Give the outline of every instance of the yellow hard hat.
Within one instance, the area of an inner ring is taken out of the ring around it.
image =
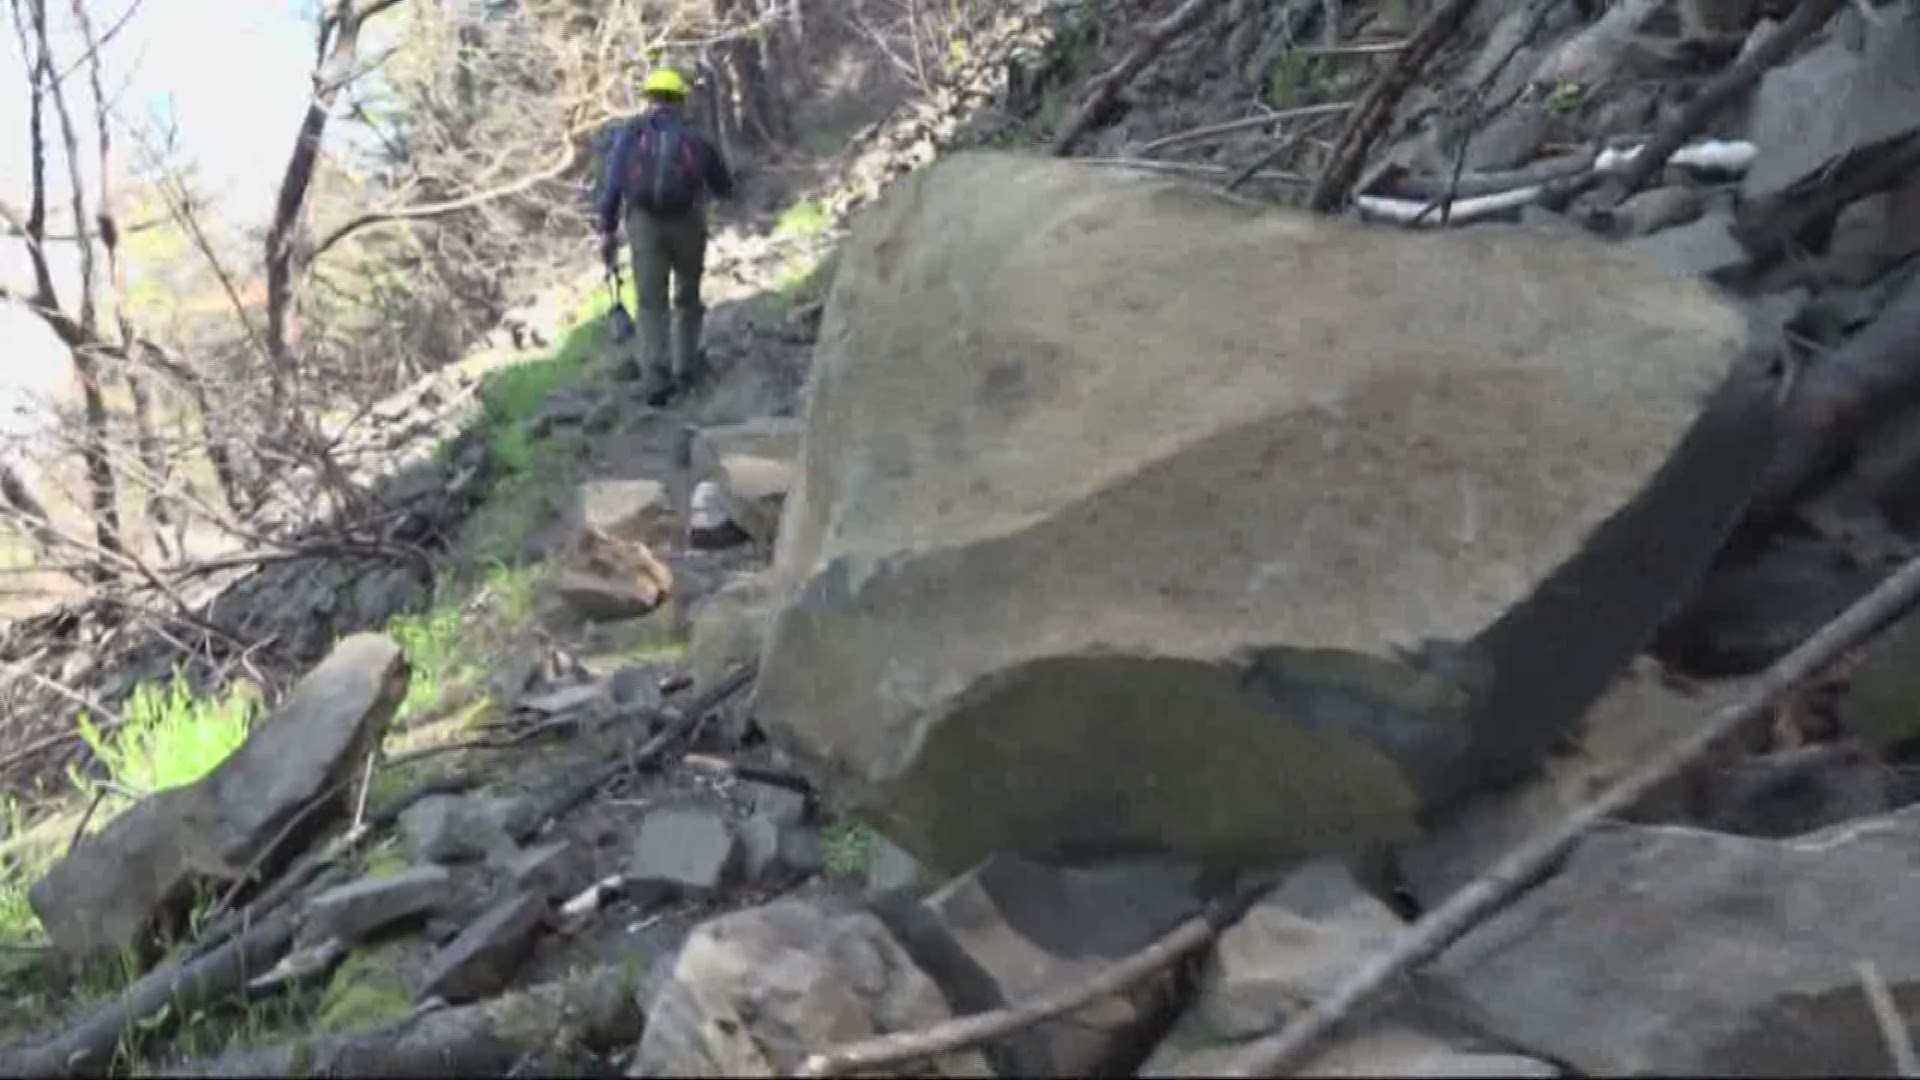
[[[652,94],[665,94],[683,97],[689,92],[686,82],[679,72],[670,68],[662,67],[652,71],[645,79],[642,88],[643,93]]]

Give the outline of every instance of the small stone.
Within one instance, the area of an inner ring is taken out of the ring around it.
[[[587,885],[590,871],[577,848],[570,841],[562,839],[546,843],[517,853],[505,860],[503,866],[514,885],[520,890],[539,895],[550,901],[558,901],[572,896]]]
[[[740,843],[726,819],[712,810],[690,808],[662,808],[647,814],[631,854],[628,873],[641,882],[667,884],[692,893],[712,893],[726,886],[740,866]]]
[[[1660,231],[1628,242],[1626,246],[1648,258],[1669,272],[1682,277],[1698,276],[1712,279],[1746,265],[1749,259],[1746,250],[1733,235],[1731,213],[1717,212],[1702,217],[1686,225]]]
[[[610,621],[637,617],[652,612],[665,598],[665,593],[653,583],[645,580],[627,580],[577,571],[563,571],[555,579],[552,587],[556,595],[581,618],[590,621]]]
[[[324,892],[308,903],[306,924],[301,937],[312,942],[335,936],[350,946],[359,943],[378,930],[406,918],[438,909],[445,901],[451,885],[451,875],[441,866],[413,867],[399,874],[378,878],[365,878]]]
[[[451,795],[435,795],[422,800],[401,815],[399,824],[402,833],[417,858],[433,863],[457,863],[513,850],[514,845],[510,831],[525,808],[519,800]]]
[[[548,905],[544,898],[531,893],[518,893],[496,904],[437,953],[422,984],[419,999],[439,997],[453,1004],[492,996],[505,987],[522,962],[546,916]]]
[[[807,812],[808,800],[805,794],[783,786],[752,781],[740,783],[736,788],[753,814],[766,818],[781,826],[797,825],[804,820]]]

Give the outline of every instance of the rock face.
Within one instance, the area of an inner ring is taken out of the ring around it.
[[[917,968],[872,913],[836,912],[800,900],[784,900],[722,916],[696,927],[681,950],[671,974],[647,1009],[648,1021],[629,1076],[791,1076],[809,1052],[850,1040],[928,1026],[951,1018],[948,1006],[933,982]],[[969,1050],[915,1065],[916,1076],[992,1076],[981,1056]]]
[[[195,878],[237,878],[305,807],[357,769],[382,738],[408,683],[408,666],[397,645],[386,636],[366,634],[345,638],[227,760],[196,783],[147,797],[77,848],[30,889],[30,901],[54,945],[72,957],[93,957],[133,946],[155,921],[185,899]]]
[[[1720,542],[1765,455],[1770,407],[1751,379],[1725,380],[1744,341],[1743,317],[1704,290],[1603,245],[1494,228],[1419,237],[1256,209],[1198,189],[1052,160],[963,153],[901,183],[849,242],[817,344],[801,478],[784,514],[774,573],[781,604],[765,651],[755,715],[772,736],[837,776],[860,810],[937,869],[955,873],[997,849],[1045,858],[1157,851],[1232,858],[1289,856],[1407,834],[1419,809],[1521,771],[1628,661]],[[1456,641],[1447,675],[1393,659],[1393,645]]]
[[[1887,1053],[1853,964],[1871,959],[1896,996],[1909,1002],[1920,983],[1920,934],[1913,933],[1913,913],[1920,902],[1920,807],[1911,809],[1786,841],[1734,837],[1681,828],[1608,827],[1583,841],[1559,872],[1498,917],[1459,940],[1432,968],[1428,983],[1455,1001],[1469,1021],[1503,1040],[1591,1075],[1886,1075]]]

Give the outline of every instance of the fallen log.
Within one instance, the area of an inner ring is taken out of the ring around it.
[[[1280,1076],[1305,1063],[1377,996],[1493,914],[1551,869],[1588,831],[1607,818],[1623,813],[1715,747],[1770,713],[1780,698],[1857,646],[1920,598],[1920,561],[1915,559],[1757,678],[1743,698],[1710,715],[1699,728],[1548,829],[1524,843],[1395,938],[1388,947],[1358,968],[1305,1014],[1246,1047],[1221,1075],[1241,1077]]]
[[[297,912],[286,911],[256,925],[200,958],[168,965],[149,973],[109,1004],[55,1038],[19,1054],[0,1059],[0,1075],[23,1077],[58,1077],[76,1075],[105,1075],[124,1036],[134,1028],[152,1025],[157,1018],[176,1020],[243,990],[250,977],[269,970],[287,950],[301,921]]]
[[[1849,204],[1890,189],[1920,170],[1920,135],[1910,137],[1851,155],[1765,203],[1745,206],[1738,215],[1734,233],[1756,264],[1766,264],[1785,254],[1800,237],[1817,227],[1829,224]]]
[[[1778,520],[1817,481],[1829,473],[1863,432],[1920,400],[1920,273],[1916,273],[1880,315],[1852,338],[1801,371],[1784,409],[1780,441],[1747,515],[1748,526],[1761,529]]]
[[[172,1076],[248,1077],[259,1076],[393,1076],[420,1077],[513,1075],[529,1061],[580,1052],[605,1055],[636,1042],[642,1023],[643,975],[602,966],[582,974],[456,1008],[426,1011],[386,1027],[294,1042],[186,1064],[165,1074]]]

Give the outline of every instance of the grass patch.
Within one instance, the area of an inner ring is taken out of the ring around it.
[[[413,1010],[412,993],[389,954],[395,947],[385,949],[361,950],[350,954],[334,972],[320,1000],[312,1028],[323,1033],[340,1033],[377,1027],[402,1019]]]
[[[875,855],[877,834],[871,827],[851,819],[836,819],[826,823],[821,830],[821,839],[824,865],[828,873],[842,877],[864,879],[870,871]]]
[[[77,721],[82,738],[119,787],[140,796],[190,784],[205,776],[243,743],[260,704],[258,694],[241,684],[216,697],[197,696],[178,672],[168,686],[144,685],[136,688],[122,709],[123,725],[104,734],[83,712]],[[84,794],[92,795],[92,783],[76,775],[75,779]]]
[[[826,232],[831,222],[824,203],[816,199],[803,199],[791,205],[778,216],[773,234],[778,238],[807,239],[819,236]]]

